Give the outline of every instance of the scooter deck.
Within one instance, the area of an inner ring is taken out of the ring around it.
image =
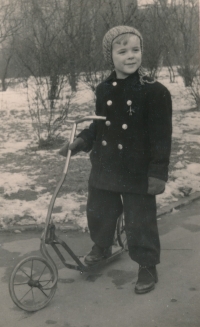
[[[67,268],[77,270],[81,272],[85,272],[97,270],[106,265],[117,259],[121,254],[125,252],[125,249],[121,248],[123,247],[116,246],[112,246],[112,255],[107,258],[103,259],[95,264],[89,265],[84,262],[85,256],[77,256],[78,262],[78,264],[74,264],[76,263],[72,260],[64,260],[64,257],[62,260],[63,263]]]
[[[107,258],[103,259],[95,264],[89,265],[84,262],[85,257],[86,256],[79,258],[81,262],[84,266],[84,272],[90,271],[97,270],[106,265],[117,259],[122,253],[126,250],[121,247],[117,246],[112,246],[112,255]]]

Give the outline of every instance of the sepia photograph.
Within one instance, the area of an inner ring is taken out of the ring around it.
[[[200,322],[200,81],[200,51],[199,0],[0,0],[0,281],[0,327],[200,327]]]

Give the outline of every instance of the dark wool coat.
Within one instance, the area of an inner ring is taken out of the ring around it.
[[[95,121],[90,125],[89,129],[85,129],[77,136],[84,139],[85,143],[83,150],[87,152],[91,150],[90,156],[92,167],[89,182],[90,185],[97,188],[119,192],[126,192],[146,194],[148,186],[148,177],[151,176],[162,180],[167,181],[168,177],[168,169],[171,146],[172,122],[172,106],[170,92],[160,82],[140,84],[139,79],[138,71],[124,79],[116,79],[116,75],[114,71],[106,80],[97,86],[96,95],[96,114],[102,116],[106,116],[106,121]]]

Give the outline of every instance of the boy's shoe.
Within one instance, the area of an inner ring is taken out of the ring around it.
[[[139,266],[138,279],[136,283],[135,290],[135,292],[138,294],[143,294],[149,292],[155,288],[155,283],[159,282],[158,281],[158,278],[156,268],[156,266],[147,267],[145,266]]]
[[[93,265],[99,262],[104,259],[108,258],[112,253],[112,247],[106,248],[102,248],[95,244],[94,245],[91,251],[87,254],[84,260],[87,265]]]

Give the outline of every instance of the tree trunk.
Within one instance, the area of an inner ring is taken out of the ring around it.
[[[6,79],[8,71],[9,64],[12,56],[12,55],[11,53],[7,59],[5,68],[3,74],[1,78],[2,86],[2,91],[6,91],[8,86],[6,82]]]
[[[3,92],[7,90],[7,85],[6,80],[3,76],[1,80],[2,86],[2,90]]]

